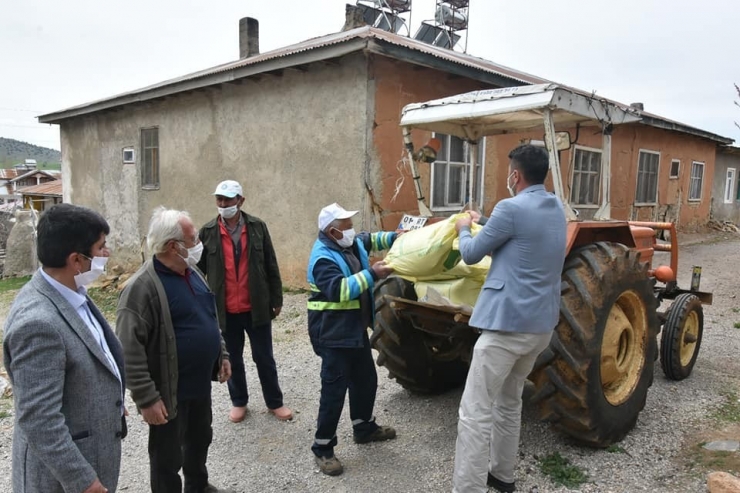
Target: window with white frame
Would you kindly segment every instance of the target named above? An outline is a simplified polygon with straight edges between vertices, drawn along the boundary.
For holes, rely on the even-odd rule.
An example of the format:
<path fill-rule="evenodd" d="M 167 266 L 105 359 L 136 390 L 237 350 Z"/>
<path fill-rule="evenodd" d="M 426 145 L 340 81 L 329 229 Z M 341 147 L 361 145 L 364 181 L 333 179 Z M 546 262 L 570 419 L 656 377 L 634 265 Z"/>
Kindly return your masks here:
<path fill-rule="evenodd" d="M 637 183 L 635 201 L 638 204 L 657 204 L 658 175 L 660 155 L 658 152 L 643 150 L 639 151 Z"/>
<path fill-rule="evenodd" d="M 576 146 L 573 158 L 571 189 L 571 195 L 570 200 L 573 205 L 598 205 L 601 173 L 601 162 L 602 154 L 600 150 Z"/>
<path fill-rule="evenodd" d="M 700 201 L 702 197 L 703 180 L 705 163 L 699 162 L 692 162 L 689 189 L 689 201 Z"/>
<path fill-rule="evenodd" d="M 436 134 L 435 137 L 440 140 L 442 144 L 436 160 L 432 163 L 431 170 L 431 207 L 436 210 L 456 210 L 465 205 L 469 200 L 469 183 L 468 172 L 470 168 L 472 145 L 455 136 Z M 476 158 L 475 195 L 475 201 L 480 205 L 483 201 L 483 189 L 482 178 L 484 174 L 485 141 L 483 138 L 478 146 L 478 154 Z"/>
<path fill-rule="evenodd" d="M 676 179 L 679 177 L 680 169 L 680 160 L 676 159 L 671 160 L 671 165 L 669 178 L 672 179 Z"/>
<path fill-rule="evenodd" d="M 733 202 L 735 197 L 734 190 L 735 183 L 736 179 L 736 168 L 727 168 L 725 188 L 724 199 L 724 203 L 729 204 Z"/>

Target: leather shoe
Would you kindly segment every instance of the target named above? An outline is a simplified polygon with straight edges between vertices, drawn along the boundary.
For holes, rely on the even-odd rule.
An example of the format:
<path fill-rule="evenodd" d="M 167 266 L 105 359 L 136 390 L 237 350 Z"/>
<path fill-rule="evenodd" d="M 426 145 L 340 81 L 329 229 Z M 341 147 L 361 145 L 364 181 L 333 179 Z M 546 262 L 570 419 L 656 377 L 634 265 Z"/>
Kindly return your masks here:
<path fill-rule="evenodd" d="M 240 406 L 233 406 L 229 414 L 229 420 L 234 423 L 238 423 L 244 420 L 247 413 L 247 406 L 238 407 Z"/>
<path fill-rule="evenodd" d="M 506 482 L 502 481 L 495 477 L 489 472 L 487 480 L 487 486 L 492 487 L 497 491 L 501 493 L 512 493 L 516 491 L 515 482 Z"/>
<path fill-rule="evenodd" d="M 270 412 L 275 415 L 276 418 L 282 421 L 292 420 L 293 414 L 291 410 L 285 406 L 280 407 L 275 409 L 269 409 L 269 413 Z"/>

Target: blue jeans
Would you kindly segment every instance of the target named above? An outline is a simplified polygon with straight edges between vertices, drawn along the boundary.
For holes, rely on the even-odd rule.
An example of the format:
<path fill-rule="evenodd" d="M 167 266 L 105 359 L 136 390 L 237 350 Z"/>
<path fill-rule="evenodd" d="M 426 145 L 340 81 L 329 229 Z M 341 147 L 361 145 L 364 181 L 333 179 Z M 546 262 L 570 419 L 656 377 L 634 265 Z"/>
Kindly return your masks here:
<path fill-rule="evenodd" d="M 230 359 L 232 375 L 227 384 L 233 406 L 240 407 L 247 406 L 249 399 L 243 354 L 245 341 L 245 331 L 249 338 L 252 358 L 256 366 L 265 402 L 269 409 L 276 409 L 283 406 L 283 395 L 278 382 L 278 377 L 273 352 L 271 323 L 256 326 L 252 324 L 251 312 L 236 314 L 226 314 L 226 329 L 223 336 Z"/>
<path fill-rule="evenodd" d="M 333 450 L 337 443 L 336 431 L 343 408 L 347 391 L 349 391 L 350 417 L 352 421 L 354 435 L 359 438 L 367 437 L 378 429 L 373 416 L 373 411 L 377 387 L 377 375 L 367 334 L 365 332 L 363 348 L 330 348 L 314 345 L 314 351 L 322 358 L 321 377 L 321 394 L 315 439 L 311 449 L 317 457 L 333 457 Z"/>

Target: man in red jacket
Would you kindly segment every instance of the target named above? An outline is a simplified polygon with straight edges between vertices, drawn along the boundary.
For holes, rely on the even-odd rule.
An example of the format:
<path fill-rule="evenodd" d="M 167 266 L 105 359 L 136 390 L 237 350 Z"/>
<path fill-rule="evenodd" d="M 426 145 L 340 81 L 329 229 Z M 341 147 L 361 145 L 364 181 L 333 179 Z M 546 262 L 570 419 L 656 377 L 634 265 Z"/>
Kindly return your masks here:
<path fill-rule="evenodd" d="M 216 297 L 220 325 L 227 348 L 231 358 L 232 376 L 228 382 L 228 386 L 233 406 L 228 417 L 233 422 L 244 421 L 249 398 L 243 358 L 245 332 L 249 337 L 252 357 L 256 365 L 265 402 L 269 410 L 280 420 L 292 420 L 292 411 L 283 404 L 283 395 L 279 385 L 276 365 L 273 353 L 271 320 L 279 315 L 283 304 L 281 279 L 275 253 L 266 224 L 258 218 L 241 211 L 244 200 L 241 184 L 232 180 L 220 182 L 214 193 L 219 215 L 201 228 L 199 236 L 203 245 L 203 253 L 198 266 L 206 276 L 210 287 Z"/>

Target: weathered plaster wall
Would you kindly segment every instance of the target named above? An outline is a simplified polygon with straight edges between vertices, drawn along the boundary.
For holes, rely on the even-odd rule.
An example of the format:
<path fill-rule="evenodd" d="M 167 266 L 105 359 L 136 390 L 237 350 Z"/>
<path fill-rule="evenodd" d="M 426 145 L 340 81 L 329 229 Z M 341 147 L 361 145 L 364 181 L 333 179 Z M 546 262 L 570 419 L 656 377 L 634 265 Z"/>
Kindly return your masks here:
<path fill-rule="evenodd" d="M 371 58 L 371 78 L 375 88 L 374 116 L 373 120 L 372 161 L 375 168 L 379 170 L 379 185 L 375 196 L 382 218 L 383 228 L 392 229 L 396 227 L 404 213 L 418 214 L 418 208 L 413 180 L 409 169 L 399 170 L 399 162 L 405 155 L 402 132 L 399 123 L 401 111 L 406 104 L 424 101 L 491 87 L 479 82 L 454 76 L 440 71 L 412 65 L 379 56 Z M 430 199 L 430 165 L 422 165 L 419 170 L 427 206 Z M 413 132 L 415 147 L 420 147 L 431 137 L 430 132 Z M 399 192 L 393 201 L 398 180 L 402 175 L 404 180 Z"/>
<path fill-rule="evenodd" d="M 737 200 L 738 196 L 738 189 L 740 186 L 740 154 L 729 154 L 718 152 L 716 162 L 714 178 L 714 182 L 712 190 L 712 201 L 711 210 L 713 219 L 720 221 L 729 221 L 740 226 L 740 200 Z M 735 175 L 732 202 L 728 204 L 724 203 L 725 190 L 727 178 L 727 168 L 735 168 Z"/>
<path fill-rule="evenodd" d="M 360 208 L 365 198 L 364 184 L 358 178 L 364 170 L 367 133 L 367 65 L 363 55 L 352 55 L 335 64 L 313 64 L 304 71 L 287 71 L 171 98 L 62 124 L 65 198 L 74 203 L 92 206 L 104 213 L 111 223 L 114 255 L 123 260 L 139 258 L 139 244 L 146 231 L 152 210 L 159 205 L 188 210 L 198 226 L 217 215 L 213 194 L 218 181 L 234 178 L 242 183 L 246 199 L 244 209 L 267 222 L 276 250 L 284 282 L 294 285 L 304 284 L 307 258 L 317 232 L 317 215 L 322 206 L 336 201 L 348 208 Z M 140 128 L 158 126 L 161 165 L 159 190 L 141 190 Z M 136 165 L 122 165 L 121 148 L 132 145 L 137 151 Z"/>

